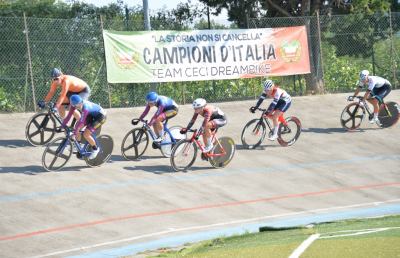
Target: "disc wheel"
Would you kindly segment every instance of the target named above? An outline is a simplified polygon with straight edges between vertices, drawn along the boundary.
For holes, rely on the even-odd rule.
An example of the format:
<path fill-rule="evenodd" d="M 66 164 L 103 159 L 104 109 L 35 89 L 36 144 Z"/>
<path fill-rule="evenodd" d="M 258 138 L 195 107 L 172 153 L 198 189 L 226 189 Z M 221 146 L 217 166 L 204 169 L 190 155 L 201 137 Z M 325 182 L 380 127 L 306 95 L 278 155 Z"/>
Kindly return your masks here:
<path fill-rule="evenodd" d="M 392 126 L 398 122 L 399 118 L 399 110 L 400 108 L 397 103 L 393 102 L 389 102 L 382 105 L 381 105 L 378 117 L 382 128 L 387 128 Z"/>
<path fill-rule="evenodd" d="M 160 150 L 163 156 L 169 158 L 171 155 L 172 150 L 176 143 L 177 142 L 185 137 L 184 135 L 180 134 L 181 126 L 174 126 L 170 128 L 169 127 L 170 135 L 168 132 L 164 131 L 163 139 L 160 146 Z M 175 140 L 175 143 L 173 143 L 171 138 L 172 136 Z"/>
<path fill-rule="evenodd" d="M 265 124 L 262 120 L 258 119 L 253 119 L 246 124 L 242 131 L 241 138 L 242 143 L 243 147 L 249 149 L 253 149 L 259 146 L 265 138 L 266 134 L 266 128 Z"/>
<path fill-rule="evenodd" d="M 222 168 L 228 165 L 232 159 L 235 153 L 236 148 L 233 139 L 229 137 L 222 137 L 220 138 L 219 139 L 219 145 L 217 141 L 215 141 L 214 147 L 211 152 L 211 154 L 216 154 L 225 153 L 224 155 L 220 156 L 211 156 L 209 157 L 209 161 L 212 166 L 216 168 Z"/>
<path fill-rule="evenodd" d="M 341 123 L 342 127 L 348 130 L 355 130 L 359 128 L 365 115 L 365 109 L 358 103 L 352 103 L 348 105 L 347 105 L 342 112 L 341 117 Z"/>
<path fill-rule="evenodd" d="M 67 163 L 70 158 L 72 154 L 72 145 L 69 139 L 64 137 L 60 137 L 55 139 L 48 144 L 42 156 L 42 164 L 44 168 L 48 171 L 55 171 L 60 169 Z"/>
<path fill-rule="evenodd" d="M 34 146 L 44 145 L 51 141 L 55 135 L 56 123 L 55 119 L 51 115 L 47 113 L 37 113 L 27 123 L 25 132 L 26 138 L 29 143 Z"/>
<path fill-rule="evenodd" d="M 149 138 L 148 134 L 144 129 L 140 128 L 135 128 L 128 132 L 124 138 L 122 142 L 121 148 L 121 152 L 124 158 L 128 160 L 135 160 L 142 156 L 147 148 L 149 143 Z"/>
<path fill-rule="evenodd" d="M 189 140 L 184 139 L 184 140 L 179 141 L 172 150 L 170 161 L 172 168 L 176 171 L 185 171 L 192 166 L 196 158 L 197 152 L 198 151 L 197 147 L 194 142 L 192 142 Z"/>
<path fill-rule="evenodd" d="M 285 147 L 293 145 L 297 140 L 299 137 L 301 133 L 301 123 L 299 119 L 295 117 L 289 117 L 285 119 L 286 121 L 286 125 L 282 124 L 282 122 L 279 126 L 278 131 L 278 139 L 277 139 L 280 145 Z"/>
<path fill-rule="evenodd" d="M 111 136 L 107 135 L 100 135 L 97 139 L 97 143 L 100 150 L 97 156 L 93 159 L 89 159 L 89 156 L 85 156 L 84 159 L 87 165 L 91 167 L 96 167 L 101 165 L 109 160 L 111 156 L 114 144 L 112 139 Z M 87 152 L 92 152 L 92 148 L 88 143 L 85 148 L 86 153 Z"/>

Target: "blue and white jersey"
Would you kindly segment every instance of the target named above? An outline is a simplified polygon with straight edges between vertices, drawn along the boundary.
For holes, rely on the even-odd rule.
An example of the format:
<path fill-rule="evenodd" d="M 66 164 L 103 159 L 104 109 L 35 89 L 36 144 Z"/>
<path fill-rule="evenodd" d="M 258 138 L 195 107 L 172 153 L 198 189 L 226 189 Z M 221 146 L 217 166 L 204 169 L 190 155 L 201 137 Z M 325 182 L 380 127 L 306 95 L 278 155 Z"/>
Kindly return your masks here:
<path fill-rule="evenodd" d="M 361 88 L 367 85 L 368 89 L 368 90 L 372 91 L 375 88 L 379 88 L 386 84 L 387 85 L 391 86 L 390 82 L 387 80 L 381 77 L 377 76 L 368 76 L 368 80 L 367 83 L 364 83 L 361 81 L 358 82 L 358 86 Z"/>

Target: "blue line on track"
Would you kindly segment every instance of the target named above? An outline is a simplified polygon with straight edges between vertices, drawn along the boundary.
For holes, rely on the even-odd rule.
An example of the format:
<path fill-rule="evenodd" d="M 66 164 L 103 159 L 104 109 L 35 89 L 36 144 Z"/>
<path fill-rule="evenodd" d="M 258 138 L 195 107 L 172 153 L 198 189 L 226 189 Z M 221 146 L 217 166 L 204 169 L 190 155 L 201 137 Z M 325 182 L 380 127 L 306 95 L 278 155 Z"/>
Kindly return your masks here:
<path fill-rule="evenodd" d="M 102 258 L 119 257 L 133 255 L 148 250 L 155 250 L 161 248 L 182 246 L 186 243 L 192 243 L 200 241 L 212 239 L 220 237 L 225 237 L 235 235 L 258 232 L 260 227 L 266 226 L 279 228 L 280 227 L 289 227 L 304 226 L 309 224 L 335 221 L 347 219 L 361 218 L 400 214 L 400 204 L 386 204 L 377 206 L 378 207 L 351 209 L 346 211 L 303 216 L 294 218 L 284 219 L 280 219 L 272 221 L 267 221 L 254 224 L 246 224 L 241 226 L 209 231 L 187 235 L 168 237 L 162 239 L 125 246 L 119 248 L 109 249 L 81 255 L 73 256 L 69 256 L 69 258 Z"/>
<path fill-rule="evenodd" d="M 47 198 L 72 193 L 84 193 L 110 189 L 115 188 L 126 187 L 134 185 L 154 185 L 176 181 L 195 181 L 202 178 L 211 177 L 217 177 L 228 176 L 234 174 L 242 174 L 267 173 L 294 170 L 308 168 L 314 168 L 339 164 L 348 164 L 369 161 L 400 160 L 400 155 L 380 155 L 376 156 L 363 156 L 350 159 L 334 160 L 329 160 L 317 162 L 298 164 L 294 164 L 278 166 L 268 167 L 245 168 L 229 169 L 215 173 L 214 171 L 195 175 L 187 175 L 180 177 L 176 176 L 172 177 L 166 177 L 154 179 L 139 178 L 123 181 L 116 181 L 109 183 L 80 186 L 81 187 L 64 188 L 59 190 L 46 192 L 36 192 L 21 194 L 0 196 L 0 203 L 8 203 L 43 198 Z"/>

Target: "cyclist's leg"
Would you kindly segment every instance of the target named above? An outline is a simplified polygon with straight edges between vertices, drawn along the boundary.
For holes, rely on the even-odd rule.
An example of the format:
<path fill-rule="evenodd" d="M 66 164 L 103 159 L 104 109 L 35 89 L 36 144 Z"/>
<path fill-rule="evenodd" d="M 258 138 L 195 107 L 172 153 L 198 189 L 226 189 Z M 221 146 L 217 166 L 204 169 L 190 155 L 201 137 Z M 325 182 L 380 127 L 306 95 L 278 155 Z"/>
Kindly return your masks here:
<path fill-rule="evenodd" d="M 283 113 L 287 111 L 291 105 L 291 102 L 287 102 L 283 100 L 279 100 L 276 106 L 272 115 L 273 125 L 274 129 L 273 130 L 273 137 L 271 137 L 272 140 L 272 138 L 276 139 L 278 134 L 279 124 L 283 118 Z"/>
<path fill-rule="evenodd" d="M 99 149 L 92 135 L 96 130 L 98 128 L 103 124 L 106 122 L 106 116 L 102 114 L 98 114 L 97 116 L 89 118 L 91 119 L 89 120 L 86 128 L 84 132 L 84 136 L 92 148 L 93 151 L 92 154 L 89 158 L 91 159 L 95 158 L 97 154 L 99 151 Z"/>
<path fill-rule="evenodd" d="M 170 119 L 176 116 L 178 112 L 178 108 L 176 107 L 172 107 L 165 110 L 157 117 L 155 122 L 153 126 L 155 132 L 158 137 L 162 137 L 162 136 L 164 133 L 163 123 L 166 119 Z"/>
<path fill-rule="evenodd" d="M 368 102 L 372 104 L 374 108 L 374 120 L 378 120 L 379 106 L 383 103 L 383 99 L 390 93 L 391 89 L 390 85 L 386 84 L 379 88 L 374 88 L 371 92 L 371 98 L 368 99 Z"/>
<path fill-rule="evenodd" d="M 212 146 L 213 143 L 211 142 L 212 130 L 215 129 L 225 126 L 227 122 L 226 118 L 217 118 L 212 120 L 207 123 L 203 134 L 203 142 L 206 147 L 206 150 L 211 150 Z"/>

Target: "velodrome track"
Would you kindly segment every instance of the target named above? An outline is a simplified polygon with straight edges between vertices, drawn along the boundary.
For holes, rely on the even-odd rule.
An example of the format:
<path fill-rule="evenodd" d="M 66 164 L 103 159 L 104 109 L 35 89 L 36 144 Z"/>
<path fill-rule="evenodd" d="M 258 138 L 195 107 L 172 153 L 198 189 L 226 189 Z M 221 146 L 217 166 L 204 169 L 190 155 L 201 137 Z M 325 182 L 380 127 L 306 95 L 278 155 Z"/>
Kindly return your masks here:
<path fill-rule="evenodd" d="M 98 168 L 86 168 L 84 162 L 72 157 L 65 169 L 58 172 L 46 172 L 41 166 L 41 158 L 44 148 L 28 146 L 24 135 L 25 125 L 32 113 L 0 114 L 0 257 L 64 257 L 77 255 L 81 257 L 101 257 L 101 251 L 113 249 L 118 251 L 105 257 L 120 256 L 125 247 L 152 242 L 155 248 L 162 245 L 163 239 L 180 237 L 189 241 L 191 235 L 229 229 L 250 223 L 262 225 L 278 219 L 372 208 L 385 213 L 384 205 L 400 206 L 400 125 L 387 129 L 380 129 L 364 120 L 361 131 L 347 132 L 340 127 L 339 116 L 346 103 L 347 93 L 332 95 L 295 97 L 287 115 L 295 115 L 301 119 L 303 128 L 299 141 L 291 147 L 283 148 L 276 142 L 265 141 L 261 149 L 245 150 L 241 148 L 240 135 L 245 122 L 256 116 L 247 111 L 256 101 L 217 103 L 228 116 L 228 124 L 218 134 L 233 137 L 237 145 L 237 152 L 231 164 L 226 169 L 216 170 L 198 157 L 191 171 L 184 173 L 172 172 L 168 159 L 162 158 L 159 152 L 150 148 L 141 161 L 125 161 L 120 152 L 120 144 L 127 131 L 131 129 L 130 119 L 139 116 L 144 108 L 108 109 L 108 120 L 102 132 L 113 136 L 115 145 L 111 161 Z M 169 125 L 186 125 L 193 113 L 190 105 L 181 106 L 179 115 Z M 400 91 L 392 91 L 387 99 L 400 103 Z"/>

